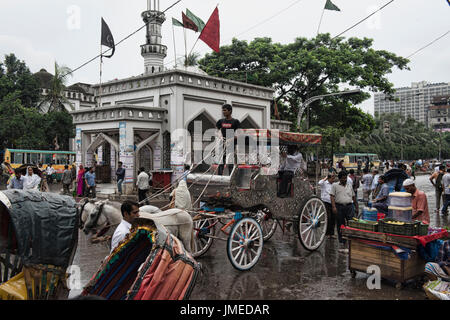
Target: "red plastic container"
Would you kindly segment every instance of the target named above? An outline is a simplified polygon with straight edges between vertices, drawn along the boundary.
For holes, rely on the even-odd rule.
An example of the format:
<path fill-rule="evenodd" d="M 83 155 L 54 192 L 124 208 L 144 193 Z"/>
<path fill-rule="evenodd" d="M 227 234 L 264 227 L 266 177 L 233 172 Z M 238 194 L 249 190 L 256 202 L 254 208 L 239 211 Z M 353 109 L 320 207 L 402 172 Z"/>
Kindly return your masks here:
<path fill-rule="evenodd" d="M 386 214 L 380 213 L 378 213 L 377 216 L 377 221 L 384 219 L 386 216 Z"/>

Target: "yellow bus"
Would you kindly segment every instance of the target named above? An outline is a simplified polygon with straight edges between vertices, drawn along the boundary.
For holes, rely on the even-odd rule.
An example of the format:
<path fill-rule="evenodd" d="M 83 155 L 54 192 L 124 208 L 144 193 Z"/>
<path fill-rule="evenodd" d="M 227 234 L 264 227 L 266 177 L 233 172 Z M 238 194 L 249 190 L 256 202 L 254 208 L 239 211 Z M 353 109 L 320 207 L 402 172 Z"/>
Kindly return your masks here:
<path fill-rule="evenodd" d="M 361 168 L 364 169 L 367 158 L 369 158 L 369 161 L 374 164 L 374 168 L 379 169 L 381 162 L 377 154 L 365 153 L 346 153 L 342 154 L 335 154 L 333 157 L 333 166 L 336 166 L 336 163 L 342 160 L 344 161 L 344 167 L 348 170 L 353 169 L 356 171 L 358 168 L 358 160 L 361 160 Z"/>
<path fill-rule="evenodd" d="M 37 165 L 42 163 L 45 170 L 49 164 L 53 164 L 52 165 L 56 172 L 56 179 L 60 182 L 65 165 L 69 165 L 69 170 L 75 162 L 76 152 L 64 151 L 48 151 L 34 150 L 12 149 L 5 149 L 4 154 L 4 162 L 9 163 L 12 167 L 14 169 L 18 168 L 24 165 Z"/>

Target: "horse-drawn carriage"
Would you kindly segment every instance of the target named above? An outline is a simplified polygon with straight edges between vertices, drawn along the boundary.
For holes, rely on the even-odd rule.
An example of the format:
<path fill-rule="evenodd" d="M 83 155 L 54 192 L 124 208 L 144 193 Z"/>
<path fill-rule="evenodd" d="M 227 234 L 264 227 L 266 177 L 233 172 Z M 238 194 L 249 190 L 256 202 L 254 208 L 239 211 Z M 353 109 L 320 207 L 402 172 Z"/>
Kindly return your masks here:
<path fill-rule="evenodd" d="M 0 300 L 43 300 L 66 299 L 69 293 L 66 270 L 71 265 L 76 251 L 78 239 L 78 214 L 75 202 L 72 198 L 49 193 L 43 193 L 36 191 L 9 190 L 0 192 Z"/>
<path fill-rule="evenodd" d="M 238 145 L 237 150 L 238 158 L 244 159 L 241 164 L 237 164 L 227 177 L 205 173 L 204 169 L 192 172 L 187 178 L 192 195 L 196 198 L 200 197 L 203 204 L 194 218 L 196 245 L 193 256 L 198 257 L 206 253 L 215 239 L 227 241 L 227 253 L 231 263 L 237 270 L 248 270 L 255 266 L 262 252 L 263 242 L 269 240 L 275 232 L 278 225 L 285 231 L 286 226 L 293 225 L 304 248 L 313 251 L 320 247 L 325 237 L 327 222 L 326 206 L 316 195 L 311 180 L 318 181 L 320 167 L 318 161 L 311 161 L 302 169 L 298 169 L 288 187 L 288 196 L 283 198 L 277 196 L 281 180 L 278 175 L 278 163 L 279 155 L 287 150 L 289 146 L 301 147 L 304 154 L 308 153 L 312 147 L 318 147 L 322 139 L 322 135 L 281 132 L 272 130 L 247 129 L 242 133 L 246 138 L 245 149 Z M 219 225 L 228 238 L 223 239 L 216 236 L 216 229 Z"/>

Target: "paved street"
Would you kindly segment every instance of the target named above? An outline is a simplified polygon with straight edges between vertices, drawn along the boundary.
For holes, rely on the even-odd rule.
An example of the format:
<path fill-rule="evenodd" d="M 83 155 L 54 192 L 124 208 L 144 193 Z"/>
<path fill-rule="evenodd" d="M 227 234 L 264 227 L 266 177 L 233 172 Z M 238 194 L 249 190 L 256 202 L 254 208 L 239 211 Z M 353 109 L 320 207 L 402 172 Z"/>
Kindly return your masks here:
<path fill-rule="evenodd" d="M 278 229 L 275 236 L 268 242 L 264 246 L 263 254 L 258 264 L 250 272 L 240 272 L 234 269 L 228 260 L 225 247 L 225 242 L 216 241 L 208 253 L 198 260 L 203 266 L 203 272 L 190 298 L 195 300 L 210 299 L 353 299 L 417 300 L 426 298 L 422 289 L 417 289 L 413 283 L 408 285 L 402 290 L 397 290 L 390 282 L 382 281 L 382 290 L 368 290 L 366 286 L 367 275 L 358 273 L 356 279 L 352 279 L 350 273 L 347 269 L 347 255 L 337 251 L 337 239 L 326 240 L 323 246 L 317 251 L 311 253 L 303 249 L 297 237 L 293 235 L 284 235 Z M 82 285 L 86 284 L 99 267 L 101 261 L 108 253 L 108 247 L 103 244 L 91 244 L 81 232 L 78 250 L 74 263 L 80 266 Z M 435 207 L 435 200 L 433 187 L 428 181 L 428 176 L 421 176 L 417 178 L 417 186 L 427 194 L 432 222 L 432 226 L 440 226 L 449 225 L 447 218 L 443 219 L 432 213 Z M 75 296 L 81 290 L 72 290 L 71 297 Z"/>

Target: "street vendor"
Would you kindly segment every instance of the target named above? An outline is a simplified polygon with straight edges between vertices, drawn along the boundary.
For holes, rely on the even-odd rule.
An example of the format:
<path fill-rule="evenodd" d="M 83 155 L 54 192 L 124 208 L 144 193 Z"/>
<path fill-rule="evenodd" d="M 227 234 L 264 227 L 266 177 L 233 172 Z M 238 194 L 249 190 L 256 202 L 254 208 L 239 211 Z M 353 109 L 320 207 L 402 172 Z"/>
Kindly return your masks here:
<path fill-rule="evenodd" d="M 412 220 L 418 220 L 425 224 L 430 225 L 430 218 L 429 214 L 428 203 L 426 195 L 423 191 L 418 190 L 413 180 L 411 179 L 407 179 L 403 182 L 403 186 L 408 193 L 412 194 L 412 205 L 413 213 Z"/>
<path fill-rule="evenodd" d="M 384 175 L 378 177 L 378 185 L 380 188 L 378 193 L 376 197 L 373 201 L 373 205 L 372 206 L 377 209 L 380 213 L 388 214 L 388 207 L 389 189 L 389 185 L 385 182 L 386 179 Z"/>

